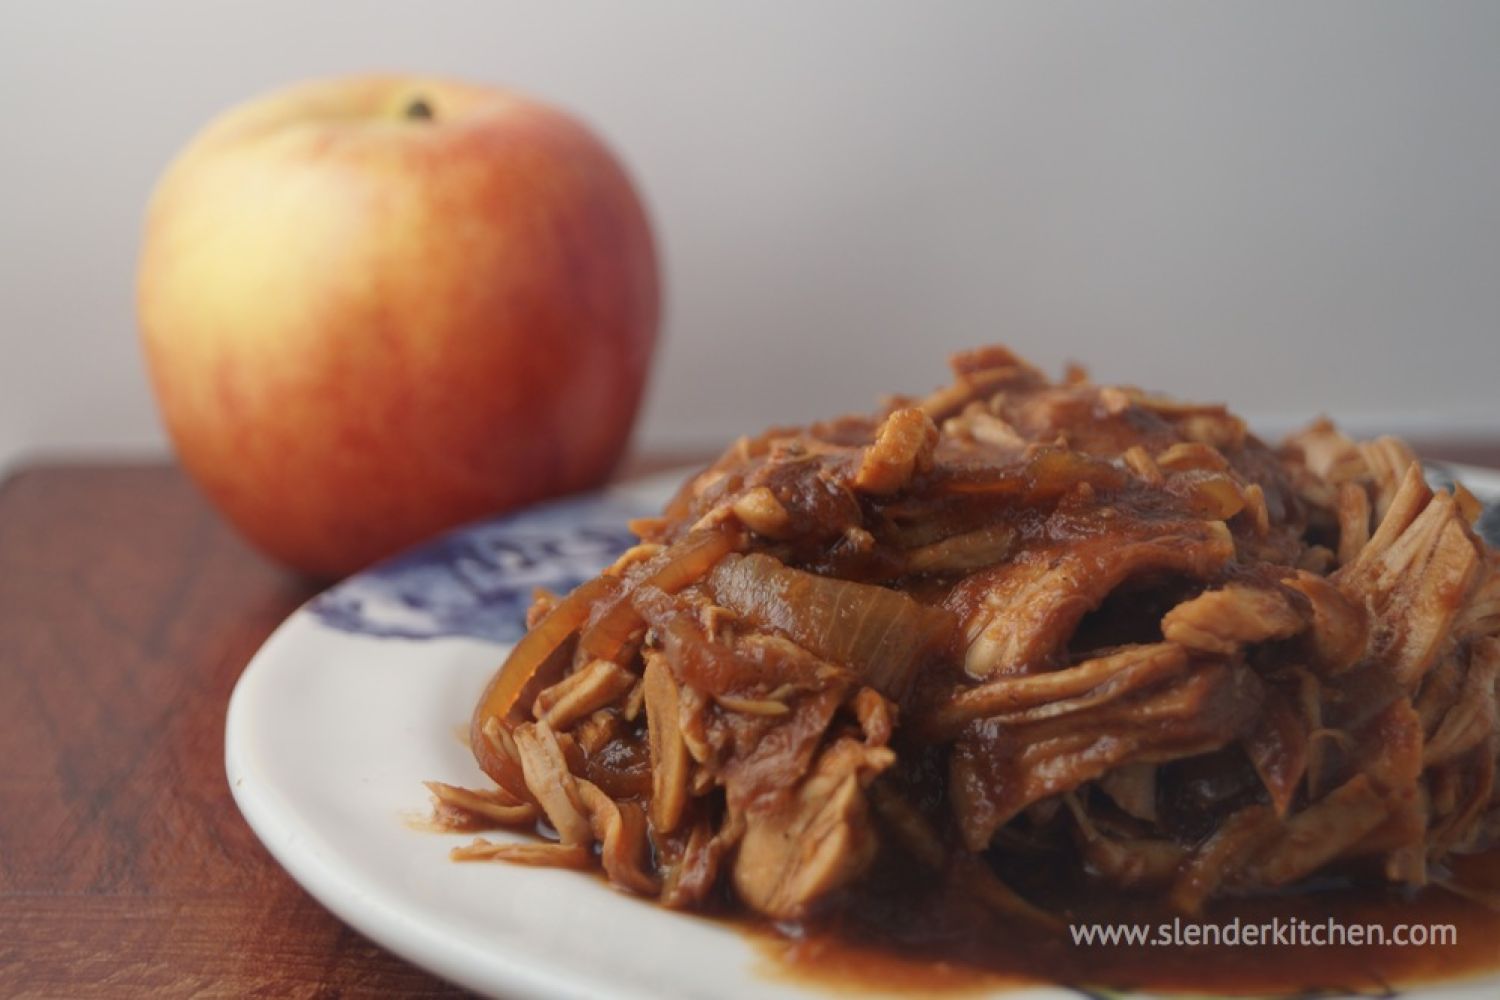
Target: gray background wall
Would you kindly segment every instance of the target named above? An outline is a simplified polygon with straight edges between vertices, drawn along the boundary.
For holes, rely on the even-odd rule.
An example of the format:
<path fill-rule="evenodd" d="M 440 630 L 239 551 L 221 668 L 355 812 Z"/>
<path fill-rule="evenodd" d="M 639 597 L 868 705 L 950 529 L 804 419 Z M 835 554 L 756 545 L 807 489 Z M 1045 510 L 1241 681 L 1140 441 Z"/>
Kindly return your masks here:
<path fill-rule="evenodd" d="M 639 441 L 656 445 L 711 444 L 762 424 L 863 407 L 885 389 L 920 390 L 940 382 L 948 350 L 1001 338 L 1048 366 L 1083 359 L 1101 376 L 1231 402 L 1273 430 L 1327 409 L 1361 429 L 1423 434 L 1500 432 L 1494 388 L 1500 365 L 1500 4 L 1486 3 L 613 3 L 197 2 L 95 3 L 6 3 L 0 61 L 0 461 L 38 450 L 163 447 L 133 337 L 132 274 L 143 200 L 171 153 L 214 112 L 255 92 L 299 78 L 369 69 L 419 69 L 514 84 L 572 108 L 594 123 L 631 165 L 655 213 L 669 280 L 666 335 Z"/>

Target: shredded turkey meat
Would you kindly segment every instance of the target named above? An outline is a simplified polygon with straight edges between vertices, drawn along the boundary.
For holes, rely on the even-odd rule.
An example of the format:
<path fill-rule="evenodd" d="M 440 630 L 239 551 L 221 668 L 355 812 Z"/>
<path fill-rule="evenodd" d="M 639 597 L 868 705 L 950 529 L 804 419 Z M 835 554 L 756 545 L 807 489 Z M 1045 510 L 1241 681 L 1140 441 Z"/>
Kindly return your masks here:
<path fill-rule="evenodd" d="M 1272 890 L 1339 871 L 1411 885 L 1443 880 L 1447 855 L 1489 847 L 1500 833 L 1500 558 L 1474 529 L 1484 507 L 1468 490 L 1431 488 L 1409 448 L 1392 439 L 1356 444 L 1323 419 L 1273 449 L 1221 406 L 1178 402 L 1129 387 L 1096 385 L 1075 369 L 1059 384 L 998 346 L 956 356 L 953 383 L 925 398 L 893 398 L 881 412 L 744 438 L 683 486 L 661 515 L 632 523 L 641 542 L 569 595 L 539 595 L 527 632 L 474 710 L 470 746 L 495 788 L 479 792 L 433 781 L 437 824 L 452 831 L 539 830 L 545 839 L 475 840 L 454 858 L 600 869 L 615 886 L 683 909 L 732 904 L 778 920 L 802 920 L 841 901 L 880 865 L 903 865 L 966 887 L 978 905 L 1048 928 L 1057 920 L 1001 880 L 1002 859 L 1038 850 L 1121 892 L 1151 892 L 1190 913 L 1216 895 Z"/>

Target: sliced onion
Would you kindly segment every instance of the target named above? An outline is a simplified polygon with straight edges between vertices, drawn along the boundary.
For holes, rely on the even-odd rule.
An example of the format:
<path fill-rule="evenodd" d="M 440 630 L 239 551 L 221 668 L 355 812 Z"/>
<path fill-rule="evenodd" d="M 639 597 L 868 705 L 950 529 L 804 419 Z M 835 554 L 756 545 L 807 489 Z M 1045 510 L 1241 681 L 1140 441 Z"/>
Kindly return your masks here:
<path fill-rule="evenodd" d="M 547 662 L 580 629 L 588 626 L 579 642 L 590 658 L 614 659 L 642 621 L 629 601 L 627 582 L 616 576 L 599 576 L 584 583 L 562 600 L 522 638 L 486 687 L 471 720 L 471 746 L 481 747 L 484 722 L 491 718 L 505 720 L 517 704 L 529 704 L 529 699 L 522 697 Z M 702 578 L 717 560 L 737 546 L 738 535 L 719 531 L 701 531 L 685 537 L 647 563 L 636 586 L 649 585 L 669 594 Z"/>
<path fill-rule="evenodd" d="M 641 569 L 632 574 L 634 586 L 651 586 L 667 594 L 672 594 L 702 579 L 719 560 L 739 546 L 740 540 L 737 534 L 719 530 L 704 530 L 691 533 L 643 564 Z M 585 662 L 596 659 L 616 660 L 643 623 L 640 613 L 632 606 L 627 593 L 623 591 L 599 607 L 579 638 L 579 656 Z"/>
<path fill-rule="evenodd" d="M 517 644 L 490 681 L 480 699 L 471 720 L 470 742 L 476 748 L 483 745 L 483 725 L 489 719 L 505 720 L 519 700 L 521 693 L 546 662 L 586 621 L 593 604 L 620 586 L 615 577 L 596 577 L 581 585 L 553 607 Z"/>
<path fill-rule="evenodd" d="M 790 568 L 765 554 L 726 556 L 708 577 L 717 602 L 758 627 L 778 631 L 821 658 L 849 667 L 871 686 L 897 700 L 906 695 L 920 663 L 949 645 L 958 631 L 955 618 L 947 610 L 926 606 L 902 593 L 882 587 L 829 578 Z"/>

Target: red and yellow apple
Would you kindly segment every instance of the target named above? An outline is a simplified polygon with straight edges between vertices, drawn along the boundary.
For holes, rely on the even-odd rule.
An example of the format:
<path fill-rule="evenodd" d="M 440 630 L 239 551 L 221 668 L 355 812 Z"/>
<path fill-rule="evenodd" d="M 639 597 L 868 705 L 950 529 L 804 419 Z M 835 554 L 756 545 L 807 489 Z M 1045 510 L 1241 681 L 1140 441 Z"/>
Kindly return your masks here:
<path fill-rule="evenodd" d="M 169 167 L 150 201 L 139 273 L 138 308 L 143 343 L 160 409 L 183 465 L 244 536 L 272 557 L 317 577 L 342 575 L 450 525 L 597 484 L 606 478 L 627 444 L 657 336 L 659 291 L 653 236 L 640 201 L 620 163 L 583 124 L 555 109 L 511 92 L 443 80 L 367 77 L 303 84 L 234 108 L 206 128 Z"/>

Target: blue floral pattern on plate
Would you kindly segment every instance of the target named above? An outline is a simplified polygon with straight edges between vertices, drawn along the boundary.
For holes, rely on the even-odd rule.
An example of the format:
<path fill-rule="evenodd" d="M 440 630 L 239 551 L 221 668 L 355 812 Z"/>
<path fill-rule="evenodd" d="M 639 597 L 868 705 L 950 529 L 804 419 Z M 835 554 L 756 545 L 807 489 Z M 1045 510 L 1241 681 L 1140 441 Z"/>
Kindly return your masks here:
<path fill-rule="evenodd" d="M 525 612 L 537 587 L 564 594 L 604 569 L 636 540 L 625 526 L 630 519 L 653 513 L 642 500 L 608 493 L 566 499 L 466 526 L 346 580 L 315 598 L 308 608 L 324 624 L 343 631 L 385 638 L 425 639 L 447 636 L 463 636 L 511 644 L 523 635 Z"/>
<path fill-rule="evenodd" d="M 348 579 L 314 599 L 308 609 L 325 625 L 348 632 L 384 638 L 424 639 L 448 636 L 464 636 L 501 643 L 516 642 L 524 632 L 524 616 L 537 587 L 564 594 L 612 563 L 635 540 L 625 525 L 630 519 L 656 513 L 659 507 L 638 494 L 608 492 L 565 499 L 462 528 Z M 1491 545 L 1500 546 L 1500 494 L 1481 493 L 1486 505 L 1477 527 Z M 1451 487 L 1454 478 L 1443 465 L 1430 465 L 1427 473 L 1434 486 Z"/>

